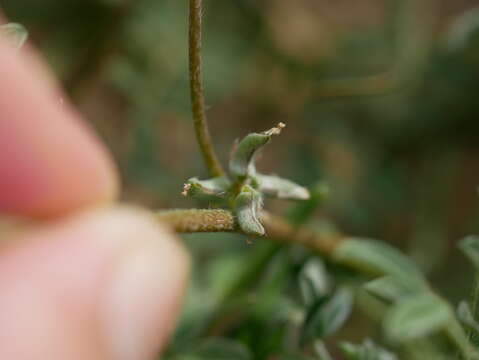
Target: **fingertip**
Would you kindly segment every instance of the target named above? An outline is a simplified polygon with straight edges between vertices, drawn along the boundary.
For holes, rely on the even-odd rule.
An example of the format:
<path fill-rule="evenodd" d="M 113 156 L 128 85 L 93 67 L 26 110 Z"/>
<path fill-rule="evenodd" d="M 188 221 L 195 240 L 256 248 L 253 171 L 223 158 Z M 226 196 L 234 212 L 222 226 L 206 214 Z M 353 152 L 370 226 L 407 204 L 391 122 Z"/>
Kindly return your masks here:
<path fill-rule="evenodd" d="M 109 201 L 118 195 L 118 182 L 114 165 L 109 153 L 88 127 L 82 123 L 79 117 L 66 100 L 50 75 L 39 66 L 40 61 L 28 52 L 20 54 L 0 40 L 0 128 L 0 143 L 3 147 L 0 156 L 0 212 L 4 212 L 35 217 L 49 217 Z"/>
<path fill-rule="evenodd" d="M 177 239 L 166 229 L 161 226 L 159 234 L 156 222 L 149 214 L 147 221 L 149 225 L 140 226 L 144 232 L 149 228 L 157 234 L 148 237 L 154 241 L 133 252 L 129 252 L 119 261 L 112 279 L 105 291 L 105 308 L 103 320 L 105 325 L 106 337 L 111 354 L 111 358 L 128 360 L 141 359 L 151 359 L 158 354 L 167 341 L 174 327 L 188 277 L 190 260 L 186 252 Z M 161 233 L 164 240 L 160 243 L 156 240 Z"/>
<path fill-rule="evenodd" d="M 22 240 L 4 250 L 0 259 L 0 287 L 5 294 L 0 299 L 0 344 L 10 344 L 6 347 L 0 346 L 0 358 L 24 358 L 25 354 L 36 354 L 31 359 L 149 359 L 162 348 L 174 326 L 188 275 L 189 263 L 188 255 L 175 236 L 156 222 L 153 217 L 143 210 L 121 207 L 94 211 L 67 219 L 24 236 Z M 25 342 L 29 344 L 28 349 L 24 347 Z"/>

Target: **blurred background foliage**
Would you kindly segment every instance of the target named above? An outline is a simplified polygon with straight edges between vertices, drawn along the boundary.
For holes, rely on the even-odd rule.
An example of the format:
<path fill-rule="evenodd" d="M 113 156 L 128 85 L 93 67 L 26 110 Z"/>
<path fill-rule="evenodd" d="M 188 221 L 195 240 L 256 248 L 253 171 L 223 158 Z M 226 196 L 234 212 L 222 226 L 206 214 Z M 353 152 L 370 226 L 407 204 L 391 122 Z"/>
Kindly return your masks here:
<path fill-rule="evenodd" d="M 410 254 L 442 293 L 454 302 L 467 296 L 472 278 L 470 267 L 456 248 L 457 239 L 479 231 L 479 217 L 476 190 L 479 180 L 479 2 L 475 0 L 265 0 L 205 1 L 204 57 L 205 87 L 212 135 L 221 159 L 226 162 L 233 141 L 249 132 L 265 130 L 282 120 L 288 129 L 267 148 L 259 165 L 263 172 L 275 172 L 309 187 L 320 180 L 329 184 L 332 193 L 312 219 L 314 226 L 331 227 L 333 223 L 347 233 L 386 240 Z M 30 43 L 39 48 L 86 119 L 92 123 L 113 153 L 123 178 L 125 200 L 153 208 L 194 207 L 194 201 L 180 197 L 182 183 L 191 176 L 207 176 L 195 141 L 190 113 L 187 65 L 187 0 L 3 0 L 0 5 L 9 19 L 24 24 L 30 32 Z M 180 355 L 186 348 L 201 352 L 222 344 L 195 344 L 219 300 L 252 254 L 271 253 L 252 287 L 246 288 L 230 306 L 236 316 L 227 316 L 205 332 L 240 341 L 229 346 L 238 358 L 274 359 L 277 354 L 294 353 L 295 325 L 302 314 L 296 298 L 300 291 L 297 278 L 310 254 L 297 248 L 270 249 L 263 239 L 249 246 L 240 235 L 185 235 L 185 239 L 194 256 L 195 268 L 182 321 L 168 354 L 174 359 L 197 359 L 200 355 Z M 377 335 L 377 328 L 356 310 L 346 327 L 330 341 L 334 354 L 337 338 L 358 342 Z M 269 202 L 269 208 L 276 213 L 288 212 L 282 202 Z"/>

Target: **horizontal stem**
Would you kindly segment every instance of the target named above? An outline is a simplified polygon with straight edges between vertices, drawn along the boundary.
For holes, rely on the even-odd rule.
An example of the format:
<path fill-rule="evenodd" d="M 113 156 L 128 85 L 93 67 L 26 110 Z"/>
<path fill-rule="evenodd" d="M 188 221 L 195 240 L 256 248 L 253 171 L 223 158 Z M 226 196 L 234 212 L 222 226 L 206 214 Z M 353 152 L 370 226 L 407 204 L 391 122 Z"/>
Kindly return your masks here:
<path fill-rule="evenodd" d="M 343 235 L 323 234 L 306 226 L 302 226 L 298 228 L 288 223 L 280 217 L 267 212 L 262 212 L 261 220 L 266 230 L 267 237 L 283 243 L 300 244 L 316 252 L 326 255 L 332 254 L 333 251 L 338 247 L 345 237 Z"/>
<path fill-rule="evenodd" d="M 214 209 L 188 209 L 184 210 L 179 209 L 156 212 L 159 220 L 171 226 L 176 232 L 183 233 L 208 232 L 227 232 L 240 231 L 232 212 L 226 210 Z M 339 235 L 324 235 L 306 227 L 302 227 L 298 229 L 277 216 L 271 214 L 267 212 L 262 212 L 261 220 L 266 230 L 267 237 L 272 239 L 281 243 L 289 243 L 300 244 L 322 254 L 331 254 L 341 242 L 343 237 Z"/>
<path fill-rule="evenodd" d="M 230 232 L 236 230 L 236 225 L 233 214 L 229 211 L 218 209 L 177 209 L 175 210 L 166 210 L 157 212 L 157 216 L 159 220 L 171 226 L 176 232 L 183 233 L 210 232 Z"/>

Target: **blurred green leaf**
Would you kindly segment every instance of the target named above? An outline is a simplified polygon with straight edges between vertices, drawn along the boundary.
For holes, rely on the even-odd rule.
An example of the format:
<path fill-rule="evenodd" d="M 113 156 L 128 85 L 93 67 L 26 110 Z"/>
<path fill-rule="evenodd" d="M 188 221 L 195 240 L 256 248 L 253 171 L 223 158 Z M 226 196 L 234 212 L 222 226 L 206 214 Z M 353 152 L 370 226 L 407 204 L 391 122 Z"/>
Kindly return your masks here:
<path fill-rule="evenodd" d="M 463 358 L 459 356 L 457 349 L 453 348 L 451 350 L 450 344 L 444 341 L 444 337 L 434 336 L 418 339 L 402 344 L 401 349 L 401 357 L 408 360 L 421 360 L 425 359 L 444 360 L 463 360 Z"/>
<path fill-rule="evenodd" d="M 353 344 L 348 342 L 344 342 L 340 344 L 341 350 L 346 360 L 398 360 L 397 356 L 390 352 L 376 345 L 375 343 L 368 339 L 367 339 L 361 344 Z"/>
<path fill-rule="evenodd" d="M 479 360 L 479 354 L 476 349 L 469 340 L 468 336 L 459 322 L 454 316 L 451 316 L 451 321 L 447 325 L 444 330 L 444 331 L 447 336 L 456 346 L 459 351 L 462 355 L 464 359 L 469 360 Z"/>
<path fill-rule="evenodd" d="M 350 238 L 346 240 L 337 248 L 333 254 L 333 258 L 339 263 L 353 267 L 363 272 L 369 273 L 373 275 L 390 275 L 405 281 L 411 285 L 422 287 L 425 283 L 423 276 L 415 264 L 405 255 L 393 247 L 383 242 L 367 239 Z"/>
<path fill-rule="evenodd" d="M 475 7 L 467 11 L 456 18 L 449 27 L 448 32 L 446 38 L 446 43 L 450 51 L 458 51 L 463 49 L 467 46 L 469 41 L 474 35 L 479 33 L 479 8 Z"/>
<path fill-rule="evenodd" d="M 469 327 L 479 334 L 479 323 L 477 323 L 473 316 L 471 309 L 469 305 L 466 301 L 461 301 L 458 305 L 456 313 L 457 313 L 458 318 L 461 322 Z"/>
<path fill-rule="evenodd" d="M 394 302 L 398 300 L 402 297 L 411 294 L 411 289 L 403 282 L 397 280 L 397 278 L 390 276 L 385 276 L 370 281 L 363 285 L 363 289 L 368 293 L 383 301 L 390 303 Z"/>
<path fill-rule="evenodd" d="M 472 262 L 476 269 L 479 269 L 479 237 L 477 236 L 468 236 L 460 241 L 458 246 L 469 259 Z"/>
<path fill-rule="evenodd" d="M 351 290 L 345 287 L 338 290 L 332 297 L 324 297 L 316 301 L 308 310 L 303 326 L 301 336 L 301 341 L 304 345 L 317 337 L 324 338 L 332 334 L 342 327 L 352 311 L 353 301 L 353 295 Z"/>
<path fill-rule="evenodd" d="M 252 355 L 248 348 L 240 342 L 224 338 L 212 338 L 207 340 L 195 348 L 192 352 L 175 358 L 179 360 L 193 359 L 202 360 L 249 360 L 253 359 Z"/>
<path fill-rule="evenodd" d="M 404 298 L 390 309 L 384 321 L 383 326 L 386 334 L 392 342 L 399 343 L 427 336 L 446 327 L 450 323 L 453 316 L 449 305 L 432 293 L 420 293 Z"/>
<path fill-rule="evenodd" d="M 471 309 L 467 301 L 462 300 L 458 305 L 456 311 L 457 317 L 460 323 L 465 327 L 467 335 L 471 343 L 478 347 L 479 345 L 479 323 L 475 320 Z"/>
<path fill-rule="evenodd" d="M 291 354 L 281 355 L 274 359 L 281 360 L 317 360 L 317 359 L 307 355 L 300 353 L 294 353 L 296 354 Z"/>
<path fill-rule="evenodd" d="M 308 260 L 301 270 L 299 277 L 299 285 L 302 297 L 303 300 L 306 306 L 310 306 L 320 298 L 326 295 L 329 290 L 330 286 L 326 269 L 322 260 L 317 257 L 313 257 Z"/>

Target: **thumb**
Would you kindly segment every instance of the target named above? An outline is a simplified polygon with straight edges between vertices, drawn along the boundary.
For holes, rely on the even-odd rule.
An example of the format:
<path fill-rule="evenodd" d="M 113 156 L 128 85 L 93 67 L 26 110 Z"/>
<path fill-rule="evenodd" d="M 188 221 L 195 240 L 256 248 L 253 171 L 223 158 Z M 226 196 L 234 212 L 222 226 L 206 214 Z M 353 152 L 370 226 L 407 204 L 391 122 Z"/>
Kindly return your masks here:
<path fill-rule="evenodd" d="M 145 360 L 153 358 L 165 342 L 174 325 L 187 275 L 188 259 L 175 237 L 157 224 L 150 216 L 140 210 L 125 208 L 99 210 L 60 221 L 53 225 L 48 225 L 3 246 L 0 253 L 0 359 L 35 360 L 79 359 Z"/>

